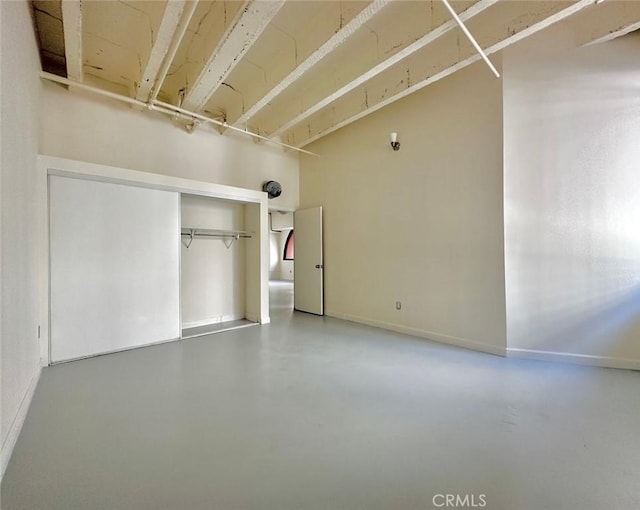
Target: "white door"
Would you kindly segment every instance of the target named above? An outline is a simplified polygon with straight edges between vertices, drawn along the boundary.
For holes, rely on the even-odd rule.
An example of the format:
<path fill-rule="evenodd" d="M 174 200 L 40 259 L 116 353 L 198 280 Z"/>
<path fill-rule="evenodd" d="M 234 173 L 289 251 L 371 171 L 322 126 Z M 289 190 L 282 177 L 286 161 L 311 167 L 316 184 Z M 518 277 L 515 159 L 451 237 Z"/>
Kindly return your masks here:
<path fill-rule="evenodd" d="M 106 353 L 179 338 L 180 334 L 179 281 L 180 211 L 178 194 L 173 192 L 79 179 L 51 176 L 49 180 L 50 205 L 51 361 L 57 362 Z"/>
<path fill-rule="evenodd" d="M 313 208 L 295 211 L 294 216 L 295 247 L 294 264 L 294 309 L 323 316 L 323 250 L 322 227 L 322 207 Z"/>

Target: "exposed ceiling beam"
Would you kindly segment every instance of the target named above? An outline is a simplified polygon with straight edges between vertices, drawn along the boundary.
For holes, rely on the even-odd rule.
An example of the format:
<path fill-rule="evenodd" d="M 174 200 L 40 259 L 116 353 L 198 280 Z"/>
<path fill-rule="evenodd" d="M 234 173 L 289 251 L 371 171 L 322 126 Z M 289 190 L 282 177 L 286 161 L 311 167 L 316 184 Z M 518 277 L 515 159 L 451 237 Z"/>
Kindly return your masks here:
<path fill-rule="evenodd" d="M 161 23 L 159 28 L 147 63 L 137 88 L 135 97 L 139 100 L 145 101 L 149 98 L 164 61 L 175 37 L 179 27 L 181 19 L 187 3 L 187 0 L 168 0 L 165 9 Z"/>
<path fill-rule="evenodd" d="M 62 12 L 67 76 L 74 81 L 82 82 L 83 78 L 82 39 L 82 0 L 62 0 Z"/>
<path fill-rule="evenodd" d="M 440 70 L 429 77 L 389 97 L 369 106 L 356 114 L 341 120 L 301 141 L 296 140 L 294 144 L 299 147 L 303 147 L 339 129 L 364 117 L 396 101 L 450 75 L 459 70 L 481 59 L 477 53 Z M 493 44 L 484 50 L 488 55 L 498 52 L 515 43 L 573 15 L 588 6 L 593 4 L 593 0 L 579 0 L 570 6 L 551 15 L 529 26 L 524 29 Z"/>
<path fill-rule="evenodd" d="M 339 30 L 290 73 L 278 84 L 237 119 L 231 122 L 235 125 L 241 125 L 245 124 L 275 98 L 295 82 L 324 58 L 341 45 L 361 27 L 382 10 L 392 0 L 375 0 L 366 7 L 354 18 L 341 29 Z"/>
<path fill-rule="evenodd" d="M 198 6 L 199 0 L 190 0 L 187 4 L 175 33 L 173 39 L 159 71 L 155 79 L 155 82 L 149 96 L 149 100 L 153 101 L 158 97 L 168 73 L 170 67 L 173 62 L 184 37 L 186 33 L 191 20 Z"/>
<path fill-rule="evenodd" d="M 381 73 L 407 57 L 431 43 L 441 36 L 457 27 L 455 20 L 449 20 L 405 48 L 345 85 L 322 100 L 307 109 L 275 130 L 270 136 L 279 136 L 340 98 L 375 76 Z M 459 15 L 460 20 L 465 21 L 482 12 L 498 2 L 498 0 L 481 0 L 472 6 Z"/>
<path fill-rule="evenodd" d="M 640 28 L 640 2 L 631 0 L 625 1 L 610 1 L 590 7 L 569 20 L 574 30 L 578 45 L 585 45 L 606 42 L 625 35 Z"/>
<path fill-rule="evenodd" d="M 286 0 L 249 0 L 240 10 L 238 15 L 233 21 L 214 50 L 193 86 L 189 88 L 184 100 L 185 107 L 192 110 L 201 110 L 245 54 L 258 38 L 283 5 Z"/>
<path fill-rule="evenodd" d="M 500 74 L 478 43 L 474 37 L 449 3 L 448 0 L 441 0 L 448 11 L 461 30 L 475 49 L 476 51 L 485 62 L 496 78 L 500 78 Z"/>

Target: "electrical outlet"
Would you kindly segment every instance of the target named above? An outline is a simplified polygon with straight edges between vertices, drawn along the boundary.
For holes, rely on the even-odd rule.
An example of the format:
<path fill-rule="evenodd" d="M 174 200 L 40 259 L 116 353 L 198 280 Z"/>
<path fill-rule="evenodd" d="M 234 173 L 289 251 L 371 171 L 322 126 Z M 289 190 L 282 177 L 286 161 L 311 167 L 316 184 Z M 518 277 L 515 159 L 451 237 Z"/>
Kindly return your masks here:
<path fill-rule="evenodd" d="M 402 306 L 402 303 L 400 301 L 396 301 L 396 310 L 401 310 Z"/>

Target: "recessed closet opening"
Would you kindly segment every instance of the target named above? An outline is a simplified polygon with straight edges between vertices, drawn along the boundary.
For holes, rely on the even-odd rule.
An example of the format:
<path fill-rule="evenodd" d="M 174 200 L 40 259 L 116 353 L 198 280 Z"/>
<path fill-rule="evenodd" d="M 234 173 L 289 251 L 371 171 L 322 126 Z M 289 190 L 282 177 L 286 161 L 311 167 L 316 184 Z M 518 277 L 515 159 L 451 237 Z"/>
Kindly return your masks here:
<path fill-rule="evenodd" d="M 181 327 L 182 339 L 238 328 L 256 325 L 259 321 L 247 313 L 247 277 L 249 245 L 257 234 L 248 227 L 246 217 L 255 205 L 229 200 L 186 194 L 181 194 Z"/>

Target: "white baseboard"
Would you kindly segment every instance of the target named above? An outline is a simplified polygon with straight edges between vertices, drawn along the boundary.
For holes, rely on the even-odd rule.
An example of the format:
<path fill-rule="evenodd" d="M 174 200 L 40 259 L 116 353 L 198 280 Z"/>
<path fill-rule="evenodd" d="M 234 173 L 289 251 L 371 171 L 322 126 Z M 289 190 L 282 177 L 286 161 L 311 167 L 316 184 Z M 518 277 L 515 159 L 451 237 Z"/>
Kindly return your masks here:
<path fill-rule="evenodd" d="M 34 395 L 40 377 L 42 365 L 39 361 L 34 374 L 24 395 L 17 412 L 11 425 L 6 438 L 2 445 L 0 454 L 1 474 L 0 479 L 3 478 L 26 417 Z"/>
<path fill-rule="evenodd" d="M 513 348 L 507 348 L 507 355 L 508 357 L 546 361 L 562 362 L 569 363 L 602 367 L 623 369 L 640 370 L 640 359 L 629 359 L 600 356 L 587 355 L 574 353 L 567 353 L 547 351 Z"/>
<path fill-rule="evenodd" d="M 338 312 L 325 310 L 325 315 L 336 318 L 380 328 L 404 334 L 420 337 L 440 343 L 446 344 L 500 356 L 506 356 L 506 348 L 486 344 L 473 340 L 455 337 L 424 330 L 366 318 L 342 313 Z"/>
<path fill-rule="evenodd" d="M 245 318 L 245 314 L 244 313 L 238 314 L 222 316 L 218 316 L 210 318 L 194 321 L 185 321 L 182 325 L 182 329 L 197 327 L 231 321 L 240 320 Z"/>

